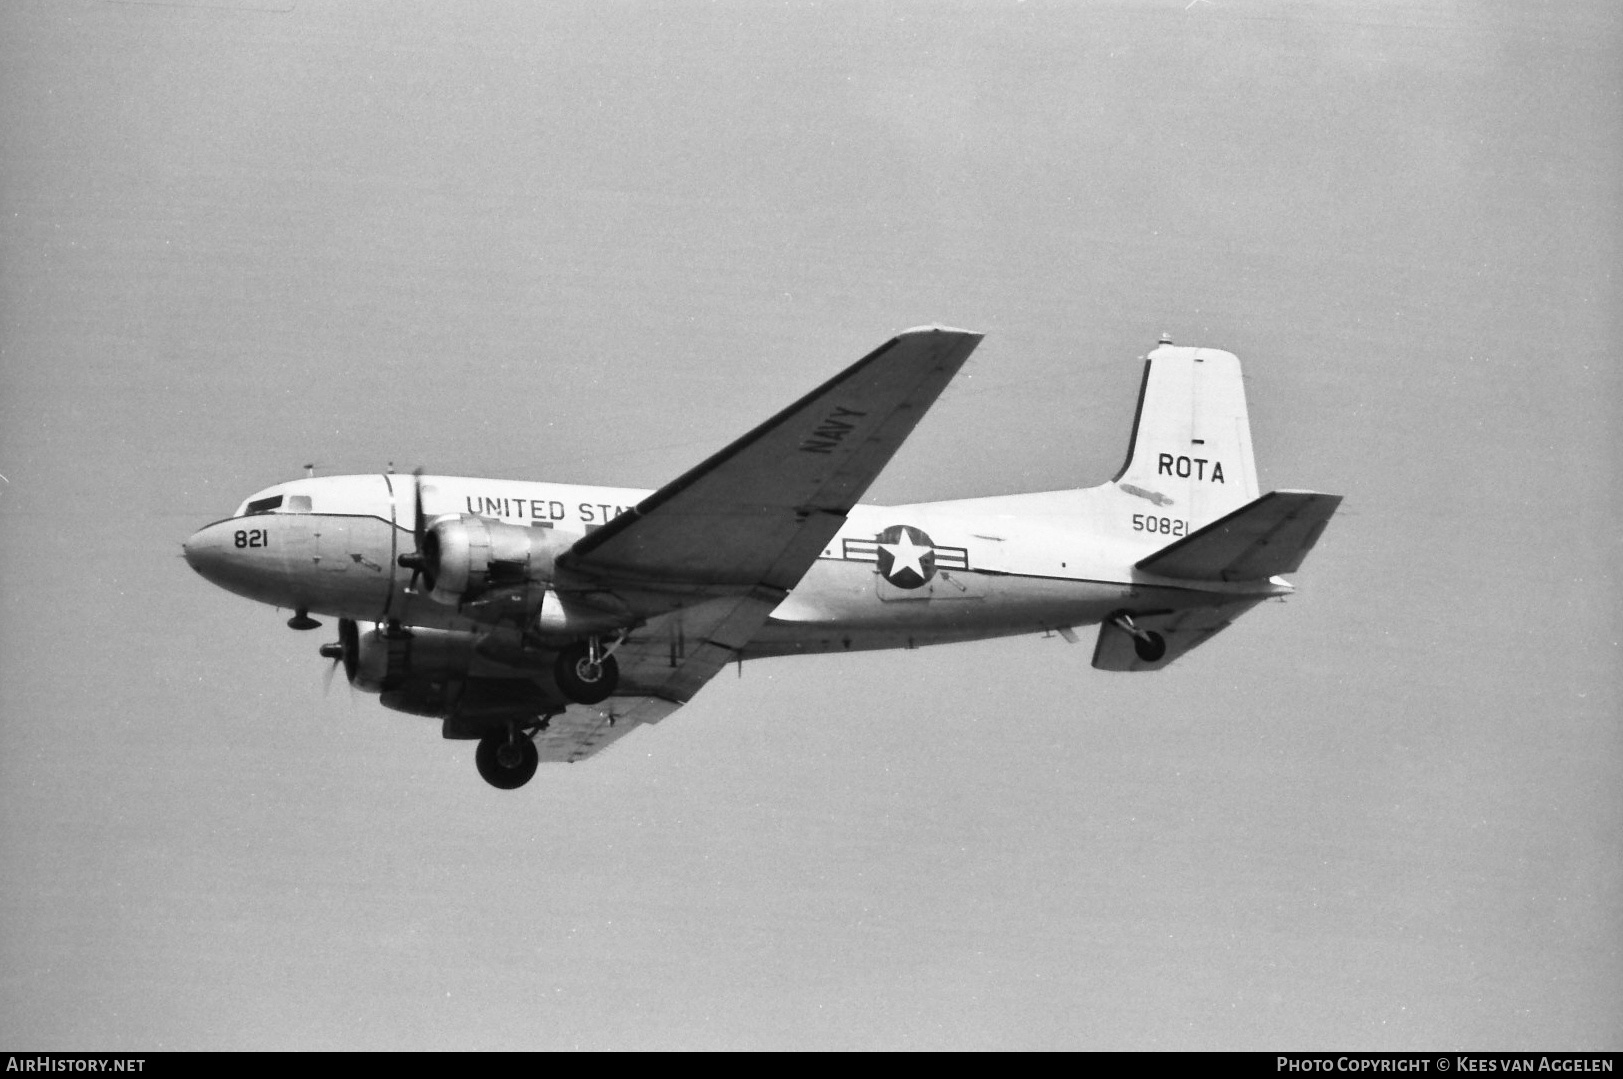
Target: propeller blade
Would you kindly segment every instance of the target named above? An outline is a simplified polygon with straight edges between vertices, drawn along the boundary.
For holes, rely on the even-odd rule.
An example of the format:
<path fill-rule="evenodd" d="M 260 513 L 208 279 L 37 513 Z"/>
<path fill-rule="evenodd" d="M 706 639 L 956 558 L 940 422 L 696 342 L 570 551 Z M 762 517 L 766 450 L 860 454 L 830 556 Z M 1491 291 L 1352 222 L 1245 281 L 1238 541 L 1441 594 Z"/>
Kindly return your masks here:
<path fill-rule="evenodd" d="M 411 553 L 399 555 L 396 563 L 403 568 L 408 568 L 413 571 L 407 589 L 415 592 L 426 567 L 425 546 L 427 535 L 427 522 L 422 499 L 422 482 L 423 470 L 421 466 L 413 470 L 413 532 L 414 548 Z"/>
<path fill-rule="evenodd" d="M 427 529 L 427 525 L 422 498 L 422 483 L 423 469 L 419 465 L 413 472 L 414 484 L 414 542 L 415 548 L 419 555 L 423 554 Z"/>
<path fill-rule="evenodd" d="M 321 658 L 333 660 L 323 676 L 323 697 L 328 697 L 334 675 L 341 664 L 345 668 L 346 684 L 353 707 L 360 643 L 358 624 L 353 619 L 341 618 L 338 623 L 339 640 L 321 646 L 318 651 Z"/>
<path fill-rule="evenodd" d="M 341 640 L 323 645 L 317 650 L 321 657 L 332 661 L 323 676 L 323 698 L 330 696 L 330 688 L 335 672 L 343 661 L 345 652 L 342 637 L 342 627 L 340 627 Z"/>

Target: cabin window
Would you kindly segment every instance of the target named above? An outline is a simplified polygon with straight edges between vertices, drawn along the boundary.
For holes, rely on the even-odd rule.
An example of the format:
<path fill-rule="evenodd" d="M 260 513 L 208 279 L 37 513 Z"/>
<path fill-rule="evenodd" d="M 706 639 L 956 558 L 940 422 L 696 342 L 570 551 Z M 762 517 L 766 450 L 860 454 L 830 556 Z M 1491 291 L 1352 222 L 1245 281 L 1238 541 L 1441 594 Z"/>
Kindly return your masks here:
<path fill-rule="evenodd" d="M 311 495 L 292 495 L 287 498 L 285 512 L 292 513 L 310 513 L 312 508 Z"/>

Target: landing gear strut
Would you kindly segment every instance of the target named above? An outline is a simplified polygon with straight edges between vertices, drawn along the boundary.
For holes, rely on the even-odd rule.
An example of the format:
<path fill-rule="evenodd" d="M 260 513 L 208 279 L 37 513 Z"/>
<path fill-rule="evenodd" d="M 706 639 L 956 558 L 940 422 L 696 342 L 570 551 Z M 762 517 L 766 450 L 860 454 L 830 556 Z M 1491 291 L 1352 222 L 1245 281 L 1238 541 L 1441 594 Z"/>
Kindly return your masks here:
<path fill-rule="evenodd" d="M 1110 619 L 1113 625 L 1132 636 L 1135 652 L 1140 660 L 1146 663 L 1156 663 L 1165 656 L 1167 647 L 1164 637 L 1157 632 L 1140 628 L 1133 621 L 1130 615 L 1121 612 Z"/>
<path fill-rule="evenodd" d="M 554 667 L 555 679 L 560 690 L 572 701 L 582 704 L 596 704 L 608 698 L 614 691 L 618 682 L 618 665 L 613 655 L 603 649 L 600 638 L 594 636 L 585 641 L 569 645 L 560 652 Z"/>
<path fill-rule="evenodd" d="M 528 782 L 536 772 L 539 758 L 538 751 L 531 737 L 514 725 L 504 733 L 489 735 L 480 740 L 476 752 L 476 764 L 481 776 L 494 787 L 506 790 L 519 788 Z"/>

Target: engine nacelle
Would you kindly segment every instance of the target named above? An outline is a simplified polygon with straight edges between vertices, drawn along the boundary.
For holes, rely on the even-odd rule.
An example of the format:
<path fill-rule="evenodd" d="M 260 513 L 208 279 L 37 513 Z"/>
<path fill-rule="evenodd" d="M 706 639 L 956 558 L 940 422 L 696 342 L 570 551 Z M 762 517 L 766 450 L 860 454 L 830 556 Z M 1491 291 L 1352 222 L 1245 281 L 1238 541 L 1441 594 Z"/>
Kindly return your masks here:
<path fill-rule="evenodd" d="M 608 593 L 578 592 L 565 594 L 549 587 L 544 594 L 531 626 L 535 635 L 544 642 L 572 642 L 590 634 L 599 634 L 630 625 L 633 619 L 632 613 L 623 601 Z"/>
<path fill-rule="evenodd" d="M 556 561 L 579 538 L 578 534 L 501 523 L 475 516 L 464 516 L 437 522 L 426 534 L 422 561 L 423 579 L 432 600 L 454 607 L 468 617 L 487 624 L 524 624 L 542 642 L 567 642 L 630 625 L 634 617 L 624 602 L 614 595 L 578 585 L 559 591 L 555 584 Z"/>
<path fill-rule="evenodd" d="M 433 600 L 456 607 L 493 589 L 548 584 L 552 581 L 555 561 L 579 538 L 576 534 L 490 521 L 478 516 L 464 516 L 439 521 L 425 535 L 423 555 L 423 578 Z"/>
<path fill-rule="evenodd" d="M 343 661 L 347 678 L 358 689 L 379 694 L 383 706 L 406 713 L 446 719 L 445 737 L 480 738 L 519 712 L 542 715 L 556 710 L 558 695 L 523 669 L 537 665 L 536 655 L 526 649 L 518 633 L 483 633 L 420 628 L 391 630 L 379 625 L 363 631 L 352 619 L 339 620 L 339 642 L 322 647 L 322 656 Z M 503 665 L 519 669 L 504 674 L 499 668 Z M 477 665 L 482 673 L 476 676 L 470 672 Z"/>
<path fill-rule="evenodd" d="M 396 690 L 410 682 L 430 682 L 466 677 L 478 635 L 463 631 L 417 628 L 390 634 L 383 626 L 360 632 L 356 624 L 346 619 L 340 623 L 341 642 L 346 675 L 354 686 L 367 692 L 380 693 Z"/>

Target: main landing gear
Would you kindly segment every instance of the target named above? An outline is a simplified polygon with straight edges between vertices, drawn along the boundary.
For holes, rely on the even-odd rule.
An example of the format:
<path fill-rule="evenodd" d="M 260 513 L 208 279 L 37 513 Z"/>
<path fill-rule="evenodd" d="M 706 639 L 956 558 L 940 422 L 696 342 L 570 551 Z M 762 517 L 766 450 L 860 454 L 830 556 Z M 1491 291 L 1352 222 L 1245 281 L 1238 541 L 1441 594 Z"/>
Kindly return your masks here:
<path fill-rule="evenodd" d="M 539 753 L 531 735 L 523 731 L 515 724 L 510 726 L 505 733 L 489 735 L 479 741 L 475 757 L 480 776 L 497 789 L 510 790 L 523 786 L 533 777 L 538 767 Z"/>
<path fill-rule="evenodd" d="M 560 652 L 554 667 L 555 680 L 562 693 L 572 701 L 582 704 L 596 704 L 606 699 L 614 692 L 618 682 L 618 665 L 610 649 L 604 650 L 600 638 L 594 636 L 587 640 L 569 645 Z"/>

